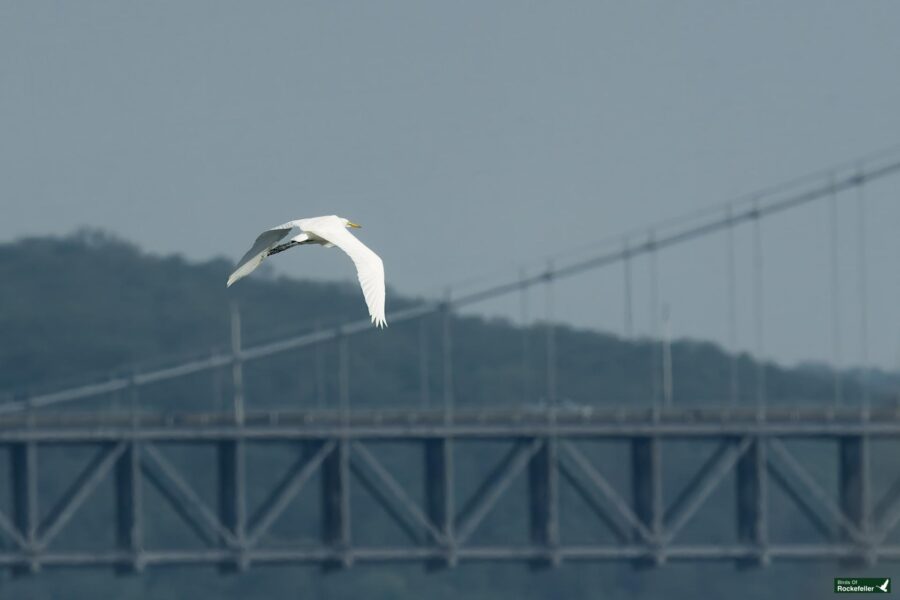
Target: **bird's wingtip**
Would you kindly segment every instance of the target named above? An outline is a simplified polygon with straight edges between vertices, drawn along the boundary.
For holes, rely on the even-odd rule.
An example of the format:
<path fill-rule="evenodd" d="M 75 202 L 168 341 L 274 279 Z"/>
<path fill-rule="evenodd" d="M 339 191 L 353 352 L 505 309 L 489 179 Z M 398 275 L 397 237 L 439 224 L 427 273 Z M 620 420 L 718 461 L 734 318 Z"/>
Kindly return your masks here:
<path fill-rule="evenodd" d="M 229 276 L 227 280 L 226 287 L 230 287 L 245 276 L 236 271 Z"/>

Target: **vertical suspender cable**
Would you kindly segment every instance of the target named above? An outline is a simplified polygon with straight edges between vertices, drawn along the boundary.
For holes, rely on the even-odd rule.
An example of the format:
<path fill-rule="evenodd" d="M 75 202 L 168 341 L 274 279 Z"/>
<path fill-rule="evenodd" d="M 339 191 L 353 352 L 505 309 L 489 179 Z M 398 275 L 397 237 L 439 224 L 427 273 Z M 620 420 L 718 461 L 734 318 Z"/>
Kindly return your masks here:
<path fill-rule="evenodd" d="M 758 207 L 758 198 L 754 202 L 753 242 L 754 290 L 754 323 L 756 342 L 757 384 L 757 410 L 760 417 L 764 413 L 766 402 L 766 370 L 764 360 L 764 343 L 763 310 L 764 295 L 763 282 L 763 262 L 762 241 L 761 220 Z"/>
<path fill-rule="evenodd" d="M 212 381 L 214 408 L 215 412 L 220 413 L 225 412 L 224 391 L 224 373 L 222 367 L 218 367 L 212 370 Z M 217 351 L 214 347 L 210 355 L 215 356 L 219 353 Z"/>
<path fill-rule="evenodd" d="M 316 406 L 320 409 L 326 406 L 325 360 L 324 350 L 322 342 L 318 341 L 313 344 L 314 357 L 315 379 Z M 321 322 L 316 319 L 315 328 L 316 333 L 321 332 Z"/>
<path fill-rule="evenodd" d="M 442 308 L 442 335 L 443 357 L 443 397 L 445 418 L 448 422 L 452 420 L 454 405 L 454 397 L 452 363 L 452 315 L 450 302 L 451 296 L 449 288 L 445 295 L 445 301 Z"/>
<path fill-rule="evenodd" d="M 234 417 L 237 424 L 243 424 L 244 420 L 244 400 L 242 359 L 241 356 L 241 321 L 239 308 L 237 302 L 231 302 L 231 340 L 234 414 Z"/>
<path fill-rule="evenodd" d="M 729 379 L 729 388 L 728 392 L 729 402 L 733 407 L 738 401 L 738 348 L 736 274 L 735 237 L 734 225 L 731 221 L 733 208 L 731 204 L 727 205 L 727 214 L 729 221 L 729 225 L 726 230 L 727 236 L 727 290 L 728 312 L 728 342 L 730 354 Z"/>
<path fill-rule="evenodd" d="M 340 409 L 342 421 L 345 425 L 348 421 L 350 408 L 349 369 L 350 356 L 349 351 L 349 336 L 343 331 L 339 329 L 338 336 L 338 384 Z"/>
<path fill-rule="evenodd" d="M 673 369 L 671 345 L 671 311 L 669 305 L 665 304 L 663 309 L 663 396 L 665 408 L 671 409 L 673 405 Z"/>
<path fill-rule="evenodd" d="M 529 359 L 529 310 L 528 287 L 524 282 L 527 276 L 526 272 L 523 268 L 520 272 L 520 279 L 523 283 L 520 287 L 520 314 L 522 333 L 522 348 L 521 379 L 522 389 L 521 402 L 526 405 L 530 394 Z"/>
<path fill-rule="evenodd" d="M 633 332 L 632 297 L 631 255 L 628 238 L 626 237 L 623 243 L 623 253 L 624 297 L 624 336 L 631 339 Z"/>
<path fill-rule="evenodd" d="M 430 405 L 429 372 L 428 338 L 427 331 L 427 314 L 423 314 L 419 319 L 419 368 L 420 390 L 420 402 L 421 408 L 426 408 Z"/>
<path fill-rule="evenodd" d="M 655 232 L 651 229 L 648 233 L 648 243 L 649 249 L 648 256 L 649 278 L 649 315 L 650 331 L 651 403 L 655 408 L 658 404 L 661 390 L 660 371 L 660 349 L 661 339 L 659 327 L 659 296 L 657 253 L 655 242 Z"/>
<path fill-rule="evenodd" d="M 132 370 L 130 377 L 129 392 L 129 398 L 132 426 L 133 430 L 137 428 L 139 416 L 138 417 L 139 407 L 139 389 L 137 383 L 138 372 L 136 368 Z"/>
<path fill-rule="evenodd" d="M 549 261 L 545 278 L 545 283 L 546 301 L 545 305 L 546 315 L 546 338 L 547 382 L 547 402 L 552 405 L 555 404 L 557 397 L 557 374 L 555 338 L 555 328 L 553 324 L 553 282 L 554 272 L 552 262 Z"/>
<path fill-rule="evenodd" d="M 858 264 L 857 268 L 860 299 L 860 353 L 862 373 L 861 388 L 861 403 L 864 416 L 868 418 L 870 406 L 870 399 L 868 381 L 868 287 L 867 264 L 867 220 L 865 186 L 865 179 L 861 175 L 857 187 L 857 212 Z"/>
<path fill-rule="evenodd" d="M 830 281 L 832 337 L 834 388 L 834 405 L 840 405 L 842 401 L 841 356 L 841 330 L 840 315 L 839 258 L 838 247 L 839 243 L 838 232 L 837 196 L 834 186 L 834 173 L 830 177 L 832 188 L 829 197 L 830 262 Z"/>

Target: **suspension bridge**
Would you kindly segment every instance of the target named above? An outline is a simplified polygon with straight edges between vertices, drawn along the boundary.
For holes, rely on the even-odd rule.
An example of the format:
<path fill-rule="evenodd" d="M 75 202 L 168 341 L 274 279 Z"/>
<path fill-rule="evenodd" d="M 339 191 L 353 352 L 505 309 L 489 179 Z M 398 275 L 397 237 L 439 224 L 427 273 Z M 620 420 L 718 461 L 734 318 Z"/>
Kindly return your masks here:
<path fill-rule="evenodd" d="M 730 560 L 744 566 L 764 566 L 773 560 L 800 559 L 870 563 L 900 559 L 900 475 L 895 471 L 872 473 L 877 458 L 900 440 L 900 405 L 869 389 L 864 370 L 858 402 L 848 403 L 842 372 L 834 370 L 833 396 L 791 405 L 770 404 L 763 344 L 762 223 L 803 205 L 827 203 L 834 242 L 837 196 L 854 198 L 865 225 L 865 187 L 900 174 L 897 156 L 872 159 L 625 237 L 619 247 L 581 260 L 549 263 L 546 269 L 473 291 L 412 305 L 389 315 L 391 325 L 419 322 L 418 373 L 421 403 L 415 408 L 355 408 L 349 382 L 351 341 L 371 328 L 366 318 L 254 346 L 242 345 L 239 310 L 233 309 L 231 350 L 153 370 L 135 371 L 87 385 L 16 398 L 0 404 L 0 450 L 7 458 L 0 472 L 9 496 L 0 500 L 0 566 L 26 573 L 53 566 L 109 566 L 132 572 L 164 564 L 207 564 L 234 571 L 272 563 L 316 563 L 335 569 L 366 562 L 419 561 L 434 569 L 477 560 L 523 561 L 538 568 L 578 560 L 622 560 L 649 567 L 677 560 Z M 749 226 L 753 233 L 753 317 L 757 344 L 752 404 L 738 403 L 737 357 L 732 359 L 730 385 L 715 405 L 673 401 L 671 356 L 655 322 L 651 358 L 652 392 L 642 407 L 560 403 L 556 324 L 544 323 L 541 404 L 476 408 L 459 400 L 454 369 L 454 317 L 460 310 L 613 265 L 622 265 L 626 334 L 633 328 L 632 261 L 646 256 L 654 275 L 657 254 L 708 236 L 725 233 L 728 243 L 727 301 L 732 338 L 736 308 L 733 231 Z M 334 347 L 337 401 L 331 409 L 247 409 L 245 371 L 262 358 Z M 157 410 L 146 399 L 145 389 L 209 373 L 230 399 L 228 409 Z M 724 493 L 729 505 L 721 525 L 731 533 L 700 540 L 689 535 L 691 523 L 705 517 L 707 500 Z M 68 532 L 89 514 L 109 525 L 110 535 L 82 544 Z M 301 509 L 314 524 L 315 533 L 280 535 L 279 518 Z M 780 537 L 787 505 L 811 525 L 809 538 Z M 73 473 L 63 490 L 52 491 L 41 474 L 46 465 L 64 465 Z M 521 532 L 490 527 L 491 514 L 505 510 L 521 512 Z M 184 537 L 154 539 L 162 511 L 170 511 Z M 860 237 L 858 283 L 865 300 L 867 287 L 864 232 Z M 395 528 L 399 534 L 366 540 L 366 531 L 380 518 L 379 531 Z M 429 355 L 435 319 L 438 326 L 439 369 Z M 859 317 L 862 348 L 866 348 L 868 317 L 863 300 Z M 590 520 L 605 529 L 606 535 L 578 536 Z M 325 362 L 315 359 L 317 390 L 323 386 Z M 816 465 L 824 453 L 834 458 L 824 477 Z M 522 382 L 529 383 L 533 366 L 523 360 Z M 838 310 L 831 315 L 835 334 L 840 331 Z M 658 306 L 658 288 L 651 285 L 651 304 Z M 832 291 L 839 285 L 837 269 L 832 267 Z M 574 497 L 582 503 L 580 512 L 570 508 Z M 396 445 L 405 447 L 397 463 Z M 275 473 L 261 482 L 262 471 Z"/>

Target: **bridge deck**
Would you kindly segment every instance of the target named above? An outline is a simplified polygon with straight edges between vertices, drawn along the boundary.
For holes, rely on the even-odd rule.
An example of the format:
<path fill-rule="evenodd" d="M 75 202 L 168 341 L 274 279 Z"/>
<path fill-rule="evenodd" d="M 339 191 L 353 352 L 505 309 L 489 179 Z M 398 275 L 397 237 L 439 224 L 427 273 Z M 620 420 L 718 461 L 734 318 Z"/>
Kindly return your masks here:
<path fill-rule="evenodd" d="M 687 408 L 664 410 L 641 408 L 570 408 L 548 409 L 494 408 L 457 410 L 451 414 L 441 410 L 355 410 L 344 413 L 333 410 L 285 410 L 248 412 L 238 425 L 232 413 L 212 412 L 90 412 L 82 411 L 18 413 L 0 416 L 0 442 L 53 439 L 94 441 L 127 438 L 152 439 L 238 439 L 320 438 L 338 435 L 353 438 L 505 437 L 549 435 L 607 437 L 646 435 L 672 436 L 773 435 L 818 436 L 856 435 L 891 436 L 900 434 L 900 406 L 875 408 L 866 412 L 853 407 L 790 406 L 768 408 L 763 412 L 746 408 Z"/>

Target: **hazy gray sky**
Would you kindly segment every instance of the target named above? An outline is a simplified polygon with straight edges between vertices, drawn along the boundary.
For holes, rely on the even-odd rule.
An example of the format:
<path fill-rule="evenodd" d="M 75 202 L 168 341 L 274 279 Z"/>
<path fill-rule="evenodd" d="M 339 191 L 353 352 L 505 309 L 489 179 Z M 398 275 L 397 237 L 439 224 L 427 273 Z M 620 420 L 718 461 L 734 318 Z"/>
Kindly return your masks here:
<path fill-rule="evenodd" d="M 363 223 L 362 238 L 385 257 L 390 284 L 403 293 L 431 293 L 448 283 L 499 271 L 513 274 L 520 263 L 538 267 L 547 255 L 726 199 L 900 142 L 900 2 L 789 2 L 76 2 L 3 2 L 0 10 L 0 239 L 68 231 L 85 224 L 109 229 L 154 251 L 201 259 L 221 255 L 237 258 L 260 230 L 295 217 L 335 213 Z M 766 346 L 781 360 L 831 357 L 825 210 L 808 210 L 766 229 Z M 672 306 L 674 334 L 720 339 L 726 335 L 721 238 L 661 256 L 662 296 Z M 880 364 L 896 364 L 900 341 L 900 287 L 897 271 L 900 182 L 870 189 L 872 312 L 871 353 Z M 573 323 L 622 330 L 621 270 L 612 270 L 557 287 L 554 309 Z M 842 235 L 844 362 L 858 358 L 851 204 L 845 204 Z M 311 251 L 271 261 L 283 273 L 352 278 L 349 262 L 337 254 Z M 647 330 L 644 264 L 635 264 L 637 329 Z M 740 284 L 741 343 L 751 342 L 748 286 Z M 747 232 L 739 233 L 742 278 L 748 274 Z M 485 308 L 504 311 L 518 304 L 512 300 Z M 541 295 L 530 304 L 539 315 Z"/>

